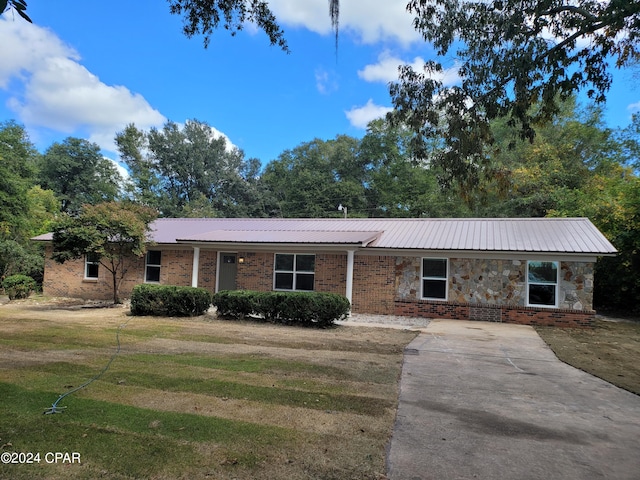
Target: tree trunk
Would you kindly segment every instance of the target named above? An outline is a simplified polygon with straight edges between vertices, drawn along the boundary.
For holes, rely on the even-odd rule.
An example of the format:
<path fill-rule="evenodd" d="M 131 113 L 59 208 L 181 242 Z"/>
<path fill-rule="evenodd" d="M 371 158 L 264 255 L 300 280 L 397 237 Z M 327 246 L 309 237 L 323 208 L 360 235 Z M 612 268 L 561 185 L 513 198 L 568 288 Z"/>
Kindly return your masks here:
<path fill-rule="evenodd" d="M 113 300 L 114 304 L 120 304 L 118 283 L 117 280 L 117 271 L 114 270 L 112 273 L 113 281 Z"/>

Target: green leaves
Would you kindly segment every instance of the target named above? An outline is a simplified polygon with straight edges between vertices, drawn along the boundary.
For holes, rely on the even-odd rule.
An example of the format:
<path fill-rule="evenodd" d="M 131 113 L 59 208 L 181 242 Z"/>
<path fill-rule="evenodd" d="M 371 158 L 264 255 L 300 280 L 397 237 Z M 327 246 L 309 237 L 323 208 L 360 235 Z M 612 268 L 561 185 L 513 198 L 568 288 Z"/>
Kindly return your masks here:
<path fill-rule="evenodd" d="M 100 152 L 100 147 L 96 144 L 83 139 L 68 137 L 62 143 L 57 142 L 47 149 L 40 162 L 40 183 L 43 188 L 53 190 L 61 202 L 61 211 L 76 213 L 84 203 L 98 203 L 104 201 L 113 201 L 119 197 L 122 179 L 115 166 L 110 160 L 104 158 Z"/>
<path fill-rule="evenodd" d="M 408 124 L 416 132 L 415 148 L 416 154 L 425 154 L 423 144 L 426 138 L 443 137 L 445 147 L 430 159 L 433 165 L 442 167 L 447 175 L 444 179 L 470 188 L 477 182 L 479 172 L 488 166 L 494 139 L 488 124 L 491 120 L 507 116 L 512 126 L 518 126 L 521 139 L 533 140 L 536 125 L 551 121 L 559 112 L 561 103 L 583 89 L 597 102 L 604 101 L 611 82 L 609 59 L 614 58 L 618 67 L 627 66 L 640 58 L 637 40 L 640 30 L 640 2 L 631 2 L 578 0 L 568 5 L 562 0 L 502 0 L 498 2 L 442 0 L 411 0 L 406 8 L 415 15 L 414 26 L 443 58 L 454 56 L 461 62 L 458 70 L 460 85 L 444 85 L 435 75 L 442 67 L 430 62 L 422 74 L 403 66 L 399 82 L 391 85 L 390 91 L 396 110 L 392 117 L 395 122 Z"/>
<path fill-rule="evenodd" d="M 183 33 L 190 38 L 198 34 L 203 35 L 205 49 L 209 45 L 211 36 L 216 29 L 221 26 L 233 35 L 242 30 L 245 22 L 253 23 L 265 32 L 269 38 L 271 45 L 278 45 L 285 53 L 289 51 L 283 31 L 278 24 L 266 1 L 256 0 L 168 0 L 171 14 L 183 15 Z"/>
<path fill-rule="evenodd" d="M 150 208 L 132 203 L 105 202 L 95 205 L 84 205 L 78 215 L 73 217 L 67 215 L 53 227 L 53 249 L 52 258 L 59 263 L 81 258 L 88 254 L 94 254 L 100 258 L 100 264 L 113 275 L 114 303 L 118 303 L 118 285 L 126 270 L 125 263 L 134 256 L 142 256 L 146 249 L 148 226 L 151 221 L 156 218 L 156 212 Z"/>
<path fill-rule="evenodd" d="M 12 10 L 18 13 L 22 18 L 32 24 L 32 21 L 26 13 L 27 4 L 25 0 L 0 0 L 0 13 L 4 13 L 9 10 Z"/>
<path fill-rule="evenodd" d="M 116 141 L 123 160 L 129 169 L 131 185 L 129 189 L 133 199 L 155 208 L 165 217 L 194 216 L 219 216 L 223 217 L 246 216 L 263 216 L 267 202 L 258 182 L 259 162 L 255 160 L 245 160 L 243 152 L 229 145 L 224 137 L 220 137 L 207 123 L 189 119 L 182 128 L 174 122 L 167 122 L 162 129 L 153 129 L 144 133 L 131 124 L 124 131 L 117 134 Z"/>

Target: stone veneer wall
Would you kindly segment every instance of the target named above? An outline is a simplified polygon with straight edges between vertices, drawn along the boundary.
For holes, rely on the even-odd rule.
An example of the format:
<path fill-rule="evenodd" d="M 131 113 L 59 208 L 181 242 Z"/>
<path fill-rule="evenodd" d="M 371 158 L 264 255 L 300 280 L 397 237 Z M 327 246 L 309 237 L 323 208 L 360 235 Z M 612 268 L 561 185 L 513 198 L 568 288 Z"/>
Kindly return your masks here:
<path fill-rule="evenodd" d="M 593 289 L 593 262 L 562 262 L 559 284 L 559 308 L 526 307 L 526 260 L 449 258 L 448 301 L 434 301 L 421 299 L 421 257 L 355 255 L 352 312 L 438 318 L 498 321 L 513 323 L 568 326 L 575 325 L 590 325 L 596 313 L 592 311 Z M 46 295 L 109 300 L 112 296 L 110 274 L 101 266 L 98 280 L 83 280 L 84 260 L 70 261 L 62 265 L 51 260 L 51 246 L 47 245 L 43 288 Z M 238 264 L 237 285 L 239 289 L 272 290 L 274 252 L 237 252 L 246 259 L 244 264 Z M 316 259 L 316 290 L 344 294 L 346 286 L 346 254 L 317 254 Z M 193 249 L 162 249 L 161 284 L 191 285 Z M 199 285 L 215 292 L 217 251 L 200 249 Z M 120 289 L 120 298 L 128 298 L 133 286 L 144 281 L 144 258 L 135 258 Z"/>
<path fill-rule="evenodd" d="M 461 319 L 498 321 L 516 323 L 549 325 L 589 325 L 595 316 L 592 309 L 593 293 L 593 262 L 560 262 L 559 300 L 557 309 L 526 306 L 526 260 L 486 259 L 467 259 L 449 258 L 448 297 L 446 301 L 421 300 L 421 257 L 396 257 L 397 294 L 395 314 Z"/>

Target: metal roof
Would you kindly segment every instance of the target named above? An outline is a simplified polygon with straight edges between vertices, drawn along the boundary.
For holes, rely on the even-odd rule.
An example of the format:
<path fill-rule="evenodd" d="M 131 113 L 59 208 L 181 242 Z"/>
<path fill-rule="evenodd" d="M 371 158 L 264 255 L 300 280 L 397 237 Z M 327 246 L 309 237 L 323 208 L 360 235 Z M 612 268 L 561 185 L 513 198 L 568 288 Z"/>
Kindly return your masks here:
<path fill-rule="evenodd" d="M 353 231 L 324 231 L 272 230 L 217 230 L 205 233 L 193 235 L 175 240 L 179 242 L 192 242 L 196 241 L 203 242 L 234 243 L 285 243 L 290 244 L 294 243 L 325 244 L 345 244 L 365 246 L 383 232 Z"/>
<path fill-rule="evenodd" d="M 421 250 L 527 252 L 608 255 L 617 253 L 616 249 L 587 218 L 525 218 L 399 219 L 273 219 L 222 218 L 180 219 L 162 218 L 152 222 L 152 240 L 160 244 L 199 242 L 225 243 L 360 244 L 367 249 L 410 249 Z"/>

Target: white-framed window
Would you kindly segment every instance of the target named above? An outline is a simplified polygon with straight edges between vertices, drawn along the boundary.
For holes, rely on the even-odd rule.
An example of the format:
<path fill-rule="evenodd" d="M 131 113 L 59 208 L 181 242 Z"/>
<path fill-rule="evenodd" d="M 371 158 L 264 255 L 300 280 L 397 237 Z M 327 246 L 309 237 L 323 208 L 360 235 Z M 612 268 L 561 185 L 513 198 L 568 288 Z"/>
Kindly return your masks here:
<path fill-rule="evenodd" d="M 315 272 L 315 254 L 275 254 L 274 279 L 274 290 L 291 290 L 310 291 L 314 290 Z"/>
<path fill-rule="evenodd" d="M 84 278 L 89 280 L 93 280 L 98 279 L 99 275 L 99 264 L 100 258 L 97 254 L 91 253 L 85 254 L 85 271 Z"/>
<path fill-rule="evenodd" d="M 557 307 L 558 302 L 559 262 L 553 261 L 527 261 L 527 305 L 532 306 Z"/>
<path fill-rule="evenodd" d="M 150 250 L 146 252 L 145 261 L 145 282 L 156 283 L 160 281 L 161 257 L 161 251 L 157 250 Z"/>
<path fill-rule="evenodd" d="M 448 259 L 444 258 L 422 258 L 422 298 L 426 299 L 447 300 L 448 284 Z"/>

